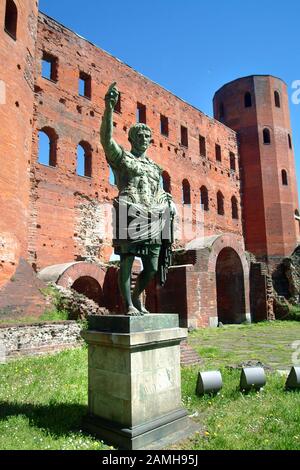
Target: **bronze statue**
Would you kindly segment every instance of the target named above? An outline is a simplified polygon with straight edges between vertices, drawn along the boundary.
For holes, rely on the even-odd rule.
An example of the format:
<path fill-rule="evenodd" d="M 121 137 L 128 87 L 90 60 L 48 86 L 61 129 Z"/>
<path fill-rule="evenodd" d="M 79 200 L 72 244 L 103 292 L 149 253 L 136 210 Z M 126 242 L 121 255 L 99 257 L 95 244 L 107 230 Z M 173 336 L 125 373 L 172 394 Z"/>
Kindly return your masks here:
<path fill-rule="evenodd" d="M 164 191 L 162 184 L 162 168 L 146 156 L 146 152 L 151 143 L 152 131 L 147 125 L 139 123 L 132 126 L 129 131 L 128 139 L 131 144 L 131 151 L 126 151 L 113 140 L 113 111 L 120 95 L 114 82 L 109 88 L 105 97 L 105 108 L 100 131 L 101 142 L 105 152 L 106 158 L 114 173 L 119 194 L 114 201 L 116 224 L 116 234 L 113 241 L 115 253 L 120 255 L 119 287 L 126 306 L 126 314 L 136 316 L 148 313 L 140 298 L 141 294 L 159 269 L 161 284 L 165 281 L 167 269 L 171 261 L 171 247 L 173 239 L 173 218 L 176 210 L 170 194 Z M 131 271 L 135 255 L 142 259 L 143 269 L 138 278 L 133 292 L 131 295 Z"/>

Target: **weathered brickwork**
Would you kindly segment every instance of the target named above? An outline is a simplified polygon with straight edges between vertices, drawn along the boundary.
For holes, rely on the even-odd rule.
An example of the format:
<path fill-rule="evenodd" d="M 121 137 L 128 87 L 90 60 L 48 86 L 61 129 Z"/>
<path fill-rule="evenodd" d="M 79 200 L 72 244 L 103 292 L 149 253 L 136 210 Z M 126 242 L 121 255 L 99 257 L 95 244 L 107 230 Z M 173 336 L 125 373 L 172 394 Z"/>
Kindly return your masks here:
<path fill-rule="evenodd" d="M 28 325 L 24 324 L 16 325 L 0 325 L 0 340 L 2 356 L 1 359 L 5 361 L 24 356 L 29 356 L 40 355 L 80 346 L 83 342 L 80 333 L 82 326 L 75 321 L 54 322 L 44 322 Z"/>
<path fill-rule="evenodd" d="M 222 87 L 216 94 L 214 100 L 214 111 L 215 117 L 220 117 L 220 108 L 223 114 L 222 121 L 237 131 L 239 136 L 244 197 L 243 201 L 244 211 L 245 245 L 247 249 L 256 255 L 269 261 L 275 258 L 275 263 L 284 256 L 289 256 L 295 248 L 299 237 L 299 223 L 295 221 L 295 211 L 298 211 L 298 197 L 295 168 L 287 86 L 282 80 L 271 76 L 254 76 L 236 80 Z M 250 100 L 247 107 L 245 102 L 247 92 Z M 282 171 L 286 172 L 286 181 L 283 177 Z M 269 134 L 269 138 L 264 136 L 265 131 Z"/>
<path fill-rule="evenodd" d="M 4 30 L 6 6 L 6 1 L 0 1 L 0 22 L 1 26 L 0 39 L 0 62 L 1 66 L 0 77 L 1 85 L 0 108 L 1 135 L 0 142 L 0 189 L 0 287 L 13 275 L 18 265 L 20 256 L 27 258 L 27 231 L 29 192 L 29 169 L 31 157 L 32 128 L 35 55 L 37 20 L 37 6 L 34 0 L 14 0 L 18 11 L 17 41 L 12 36 L 8 30 Z"/>
<path fill-rule="evenodd" d="M 112 254 L 110 225 L 111 213 L 109 207 L 118 190 L 109 179 L 109 170 L 99 138 L 99 128 L 104 109 L 104 97 L 109 85 L 115 80 L 121 93 L 120 107 L 114 112 L 114 137 L 125 149 L 130 147 L 127 137 L 130 126 L 137 121 L 137 107 L 141 117 L 153 129 L 153 142 L 148 155 L 163 167 L 170 191 L 179 210 L 178 223 L 182 209 L 191 206 L 190 223 L 194 229 L 201 227 L 196 210 L 202 200 L 204 207 L 203 230 L 176 235 L 175 248 L 185 248 L 185 252 L 177 252 L 165 288 L 158 287 L 153 281 L 148 290 L 147 304 L 153 312 L 180 312 L 182 324 L 197 327 L 215 325 L 220 321 L 237 322 L 252 318 L 262 319 L 272 317 L 272 288 L 269 275 L 283 258 L 294 252 L 299 236 L 299 212 L 292 139 L 286 85 L 279 79 L 269 76 L 255 76 L 239 79 L 224 86 L 216 94 L 214 100 L 214 120 L 54 20 L 39 12 L 37 0 L 2 0 L 0 7 L 0 24 L 6 24 L 0 31 L 0 62 L 5 65 L 0 72 L 1 167 L 0 176 L 0 308 L 14 316 L 23 315 L 38 316 L 45 306 L 39 290 L 43 284 L 34 274 L 61 272 L 55 281 L 101 298 L 100 304 L 119 314 L 123 309 L 117 286 L 117 267 L 105 266 Z M 245 249 L 267 264 L 270 272 L 262 274 L 260 264 L 252 269 L 245 254 Z M 49 148 L 49 162 L 39 161 L 42 146 L 39 135 L 47 136 L 51 144 Z M 78 175 L 78 145 L 85 153 L 85 170 Z M 14 31 L 14 7 L 18 13 Z"/>

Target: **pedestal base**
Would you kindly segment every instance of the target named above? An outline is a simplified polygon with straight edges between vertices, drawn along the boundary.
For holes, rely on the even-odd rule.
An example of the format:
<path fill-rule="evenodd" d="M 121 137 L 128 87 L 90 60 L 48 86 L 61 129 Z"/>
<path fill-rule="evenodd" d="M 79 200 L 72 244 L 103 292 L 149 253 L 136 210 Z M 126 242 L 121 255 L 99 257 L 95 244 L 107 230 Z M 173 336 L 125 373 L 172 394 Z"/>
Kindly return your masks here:
<path fill-rule="evenodd" d="M 91 317 L 89 323 L 90 329 L 82 334 L 89 347 L 89 415 L 85 418 L 84 427 L 109 444 L 125 449 L 135 450 L 142 449 L 158 449 L 188 437 L 196 431 L 196 427 L 187 417 L 187 413 L 181 406 L 180 353 L 180 342 L 187 337 L 187 330 L 178 327 L 178 315 L 170 314 L 155 314 L 142 317 L 111 316 Z"/>
<path fill-rule="evenodd" d="M 95 416 L 88 416 L 84 418 L 83 426 L 87 430 L 108 444 L 114 445 L 120 449 L 133 450 L 148 450 L 153 449 L 158 450 L 182 440 L 186 439 L 194 434 L 198 428 L 187 416 L 187 413 L 183 410 L 179 410 L 177 413 L 175 412 L 148 423 L 131 428 L 125 428 L 115 422 L 108 421 Z"/>

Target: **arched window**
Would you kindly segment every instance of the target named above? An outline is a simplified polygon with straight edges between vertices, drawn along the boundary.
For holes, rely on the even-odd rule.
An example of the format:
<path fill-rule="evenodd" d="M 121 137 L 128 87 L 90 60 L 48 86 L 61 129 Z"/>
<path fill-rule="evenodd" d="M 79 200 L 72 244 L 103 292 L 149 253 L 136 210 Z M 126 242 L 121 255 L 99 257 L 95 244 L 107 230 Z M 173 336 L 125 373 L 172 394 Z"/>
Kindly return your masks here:
<path fill-rule="evenodd" d="M 78 146 L 77 149 L 77 174 L 80 176 L 91 177 L 92 175 L 92 151 L 91 146 L 87 142 L 81 141 Z"/>
<path fill-rule="evenodd" d="M 204 186 L 203 185 L 200 189 L 200 200 L 202 208 L 204 211 L 208 211 L 209 209 L 209 204 L 208 191 L 206 187 Z"/>
<path fill-rule="evenodd" d="M 232 218 L 234 219 L 238 219 L 239 218 L 238 213 L 238 202 L 235 196 L 234 195 L 231 199 L 232 214 Z"/>
<path fill-rule="evenodd" d="M 292 149 L 292 141 L 291 136 L 292 135 L 288 134 L 288 138 L 289 148 Z"/>
<path fill-rule="evenodd" d="M 232 171 L 236 171 L 236 163 L 235 154 L 231 152 L 230 153 L 230 168 Z"/>
<path fill-rule="evenodd" d="M 5 21 L 5 30 L 15 41 L 17 38 L 17 29 L 18 11 L 16 6 L 13 0 L 6 0 Z"/>
<path fill-rule="evenodd" d="M 116 181 L 114 173 L 111 167 L 109 167 L 109 183 L 113 186 L 117 185 L 116 184 Z"/>
<path fill-rule="evenodd" d="M 251 107 L 252 107 L 252 97 L 250 92 L 246 92 L 248 93 L 245 93 L 244 98 L 244 104 L 246 108 Z"/>
<path fill-rule="evenodd" d="M 279 108 L 281 107 L 280 99 L 280 95 L 278 91 L 276 91 L 275 90 L 274 95 L 275 106 Z"/>
<path fill-rule="evenodd" d="M 38 136 L 38 162 L 44 165 L 55 167 L 57 164 L 57 142 L 58 138 L 57 135 L 53 129 L 45 127 L 39 131 Z"/>
<path fill-rule="evenodd" d="M 282 185 L 287 186 L 288 184 L 288 180 L 287 171 L 283 169 L 281 172 L 282 180 Z"/>
<path fill-rule="evenodd" d="M 183 204 L 187 204 L 187 205 L 191 204 L 190 188 L 190 184 L 189 184 L 188 180 L 184 179 L 182 183 L 182 200 Z"/>
<path fill-rule="evenodd" d="M 169 175 L 166 171 L 163 171 L 162 176 L 162 184 L 163 188 L 166 192 L 171 194 L 171 179 Z"/>
<path fill-rule="evenodd" d="M 263 140 L 264 144 L 271 144 L 271 134 L 269 129 L 267 128 L 266 127 L 263 131 Z"/>
<path fill-rule="evenodd" d="M 219 215 L 224 215 L 224 198 L 223 194 L 219 191 L 218 190 L 217 197 L 217 211 Z"/>

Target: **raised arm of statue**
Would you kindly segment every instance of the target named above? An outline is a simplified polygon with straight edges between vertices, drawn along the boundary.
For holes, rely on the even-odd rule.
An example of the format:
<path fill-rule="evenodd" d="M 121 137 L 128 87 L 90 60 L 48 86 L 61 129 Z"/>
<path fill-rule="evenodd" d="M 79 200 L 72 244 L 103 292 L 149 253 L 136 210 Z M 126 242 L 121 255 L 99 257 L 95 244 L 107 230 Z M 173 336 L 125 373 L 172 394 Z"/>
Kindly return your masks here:
<path fill-rule="evenodd" d="M 100 131 L 100 137 L 101 143 L 104 149 L 107 160 L 113 166 L 117 164 L 119 159 L 122 155 L 122 151 L 119 145 L 114 141 L 113 136 L 113 114 L 114 108 L 118 100 L 119 94 L 118 90 L 116 86 L 116 81 L 110 85 L 105 96 L 105 109 L 102 120 Z"/>

